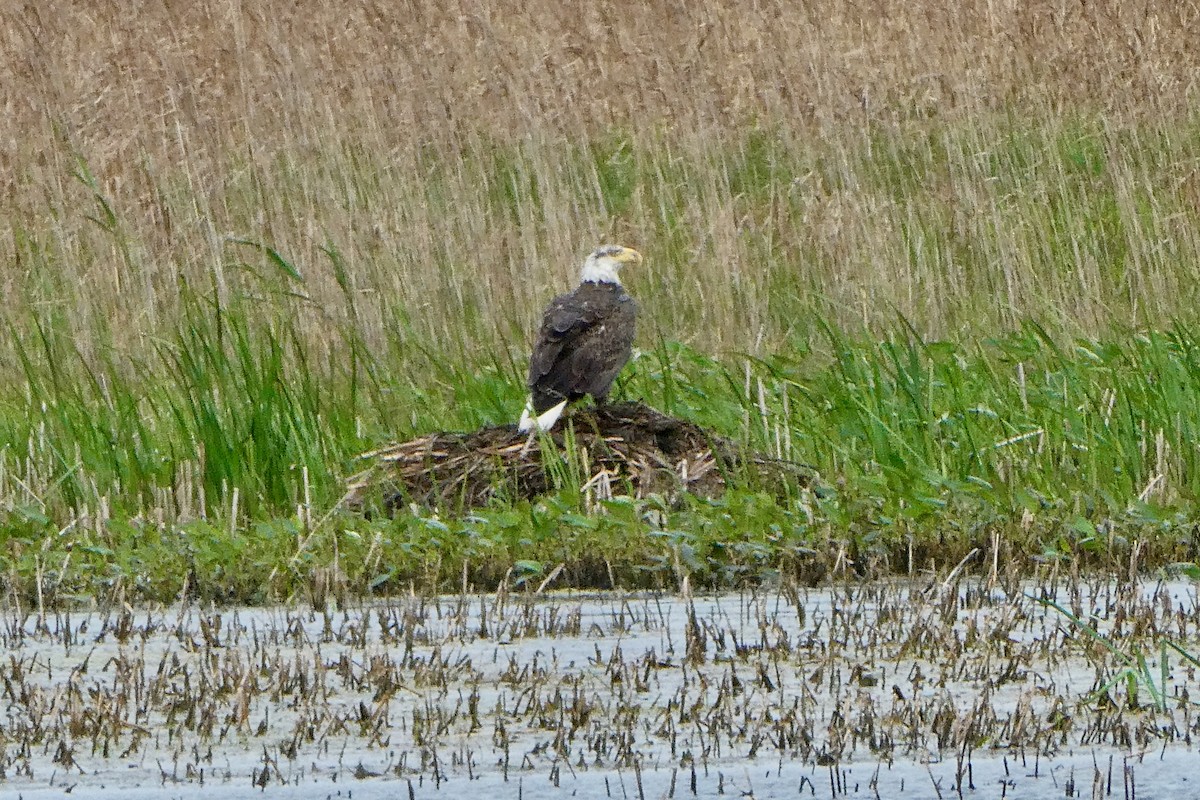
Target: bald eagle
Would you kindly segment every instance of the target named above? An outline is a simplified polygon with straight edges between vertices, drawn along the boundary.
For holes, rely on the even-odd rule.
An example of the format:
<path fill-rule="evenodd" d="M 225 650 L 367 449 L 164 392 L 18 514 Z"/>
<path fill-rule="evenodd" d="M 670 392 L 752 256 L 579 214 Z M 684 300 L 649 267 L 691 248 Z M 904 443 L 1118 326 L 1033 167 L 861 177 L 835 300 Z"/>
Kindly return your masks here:
<path fill-rule="evenodd" d="M 606 244 L 591 253 L 582 266 L 579 285 L 574 291 L 555 297 L 545 312 L 531 358 L 527 384 L 531 394 L 518 426 L 519 431 L 550 430 L 569 402 L 590 394 L 597 403 L 604 402 L 617 375 L 630 357 L 636 327 L 637 305 L 621 284 L 618 275 L 620 268 L 629 263 L 640 264 L 643 257 L 634 249 Z"/>

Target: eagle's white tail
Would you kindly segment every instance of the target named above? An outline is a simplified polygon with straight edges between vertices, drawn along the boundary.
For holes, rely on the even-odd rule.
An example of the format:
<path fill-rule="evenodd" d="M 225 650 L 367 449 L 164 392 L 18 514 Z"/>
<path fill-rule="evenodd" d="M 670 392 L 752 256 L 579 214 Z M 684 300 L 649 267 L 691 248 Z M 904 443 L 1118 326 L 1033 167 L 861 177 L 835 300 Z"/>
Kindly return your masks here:
<path fill-rule="evenodd" d="M 527 433 L 534 430 L 543 431 L 549 431 L 557 421 L 563 412 L 567 404 L 565 399 L 539 415 L 535 416 L 531 397 L 524 407 L 518 426 L 518 432 Z"/>

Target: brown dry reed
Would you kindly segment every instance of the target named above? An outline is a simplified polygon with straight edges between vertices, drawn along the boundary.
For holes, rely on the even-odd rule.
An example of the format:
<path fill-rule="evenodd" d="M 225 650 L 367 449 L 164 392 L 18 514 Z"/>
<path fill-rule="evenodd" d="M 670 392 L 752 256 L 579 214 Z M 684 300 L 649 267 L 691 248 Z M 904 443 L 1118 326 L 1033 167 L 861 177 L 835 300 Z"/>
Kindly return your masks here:
<path fill-rule="evenodd" d="M 350 320 L 368 347 L 410 339 L 441 356 L 522 349 L 534 318 L 550 293 L 567 285 L 586 250 L 606 239 L 637 245 L 651 257 L 642 274 L 630 276 L 647 312 L 647 338 L 679 339 L 715 351 L 770 352 L 816 308 L 835 324 L 887 325 L 900 313 L 926 335 L 944 335 L 972 324 L 1004 328 L 1033 315 L 1077 331 L 1163 320 L 1195 300 L 1197 147 L 1171 120 L 1186 120 L 1197 86 L 1197 5 L 1184 2 L 658 2 L 572 6 L 553 3 L 280 3 L 6 3 L 0 28 L 0 211 L 8 224 L 0 243 L 7 322 L 20 333 L 37 315 L 64 314 L 86 359 L 97 340 L 135 358 L 178 317 L 180 281 L 263 297 L 287 313 L 316 356 L 339 357 L 328 331 Z M 296 305 L 255 281 L 271 272 L 267 254 L 232 241 L 243 238 L 270 245 L 305 276 Z M 393 353 L 396 369 L 416 366 L 415 349 Z"/>

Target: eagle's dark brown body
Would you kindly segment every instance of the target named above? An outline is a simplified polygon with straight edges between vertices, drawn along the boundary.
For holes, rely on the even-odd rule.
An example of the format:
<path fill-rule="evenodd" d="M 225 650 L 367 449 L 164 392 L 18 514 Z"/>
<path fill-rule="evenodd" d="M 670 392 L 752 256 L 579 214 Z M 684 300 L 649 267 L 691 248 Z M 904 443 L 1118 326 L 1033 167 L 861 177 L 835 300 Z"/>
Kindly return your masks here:
<path fill-rule="evenodd" d="M 534 410 L 540 414 L 564 400 L 571 401 L 590 395 L 599 403 L 605 400 L 617 375 L 630 357 L 636 328 L 637 305 L 619 282 L 583 281 L 574 291 L 555 297 L 545 313 L 531 359 L 528 380 Z"/>

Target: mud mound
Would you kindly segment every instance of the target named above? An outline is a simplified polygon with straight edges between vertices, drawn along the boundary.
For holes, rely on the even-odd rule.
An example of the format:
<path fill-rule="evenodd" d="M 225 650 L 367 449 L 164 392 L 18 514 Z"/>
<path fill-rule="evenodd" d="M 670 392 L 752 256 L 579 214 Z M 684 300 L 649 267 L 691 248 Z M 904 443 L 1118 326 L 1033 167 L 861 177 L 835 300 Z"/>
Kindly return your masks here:
<path fill-rule="evenodd" d="M 514 424 L 486 427 L 472 433 L 435 433 L 364 454 L 372 465 L 349 480 L 346 505 L 365 511 L 380 505 L 386 514 L 408 504 L 481 506 L 493 498 L 533 498 L 554 488 L 574 484 L 600 498 L 626 494 L 640 497 L 657 492 L 674 499 L 681 491 L 714 498 L 724 492 L 727 476 L 749 470 L 774 482 L 786 479 L 807 481 L 812 472 L 803 467 L 743 452 L 739 446 L 692 423 L 660 413 L 641 403 L 621 403 L 574 411 L 549 434 L 532 436 L 518 432 Z"/>

